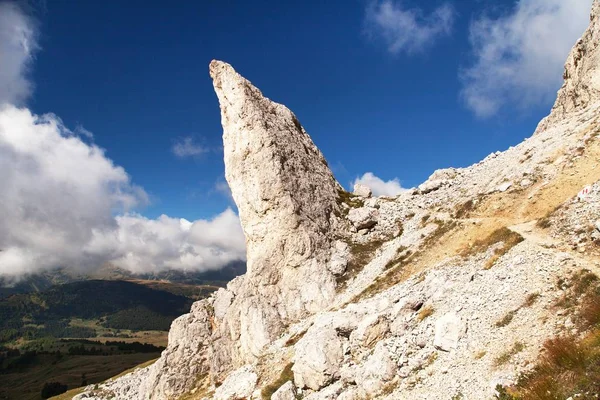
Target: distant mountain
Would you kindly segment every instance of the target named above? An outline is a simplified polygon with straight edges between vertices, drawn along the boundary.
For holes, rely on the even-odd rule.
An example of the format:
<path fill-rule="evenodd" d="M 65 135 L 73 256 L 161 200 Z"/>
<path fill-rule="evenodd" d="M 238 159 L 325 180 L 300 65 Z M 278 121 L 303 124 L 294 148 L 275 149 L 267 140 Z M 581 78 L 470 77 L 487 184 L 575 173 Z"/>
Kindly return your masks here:
<path fill-rule="evenodd" d="M 0 300 L 10 295 L 43 291 L 55 285 L 88 280 L 108 280 L 131 281 L 155 281 L 193 285 L 225 286 L 228 281 L 246 272 L 246 262 L 235 261 L 218 270 L 204 272 L 169 270 L 153 273 L 135 274 L 110 264 L 105 265 L 97 269 L 85 273 L 65 268 L 60 268 L 28 276 L 15 283 L 0 277 Z"/>
<path fill-rule="evenodd" d="M 90 280 L 54 286 L 44 291 L 12 295 L 0 301 L 0 344 L 17 339 L 34 339 L 46 337 L 95 337 L 97 328 L 125 329 L 135 331 L 148 330 L 168 330 L 173 319 L 189 311 L 192 302 L 191 298 L 152 288 L 147 285 L 124 281 Z M 88 323 L 72 324 L 73 319 L 88 321 Z"/>

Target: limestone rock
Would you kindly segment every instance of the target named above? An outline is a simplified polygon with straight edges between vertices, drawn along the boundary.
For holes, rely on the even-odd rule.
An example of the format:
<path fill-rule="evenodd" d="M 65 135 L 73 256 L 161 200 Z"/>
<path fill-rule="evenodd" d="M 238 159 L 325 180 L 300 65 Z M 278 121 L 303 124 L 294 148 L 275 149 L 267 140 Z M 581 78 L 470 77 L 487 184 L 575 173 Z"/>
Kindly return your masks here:
<path fill-rule="evenodd" d="M 395 376 L 397 368 L 396 364 L 392 358 L 390 353 L 383 342 L 379 342 L 373 353 L 359 370 L 356 379 L 356 383 L 366 392 L 368 396 L 372 398 L 382 389 L 386 382 L 390 381 Z"/>
<path fill-rule="evenodd" d="M 294 380 L 297 386 L 301 388 L 307 387 L 314 390 L 318 390 L 331 382 L 338 373 L 343 356 L 343 347 L 342 342 L 335 329 L 328 327 L 306 335 L 295 345 L 294 366 L 291 368 L 294 373 Z"/>
<path fill-rule="evenodd" d="M 245 366 L 231 373 L 219 387 L 215 390 L 214 399 L 217 400 L 231 400 L 246 399 L 250 397 L 256 386 L 258 378 L 251 366 Z"/>
<path fill-rule="evenodd" d="M 224 146 L 225 174 L 238 209 L 247 244 L 247 274 L 241 278 L 233 297 L 221 292 L 217 293 L 212 368 L 214 376 L 222 377 L 230 370 L 255 360 L 263 348 L 278 338 L 286 323 L 296 321 L 329 305 L 334 297 L 336 286 L 335 275 L 342 267 L 339 263 L 331 268 L 327 267 L 334 251 L 333 234 L 336 222 L 335 215 L 339 213 L 338 197 L 342 189 L 333 176 L 325 160 L 295 116 L 289 109 L 264 97 L 261 92 L 226 63 L 214 60 L 210 65 L 210 74 L 220 104 Z"/>
<path fill-rule="evenodd" d="M 418 186 L 418 191 L 422 194 L 426 194 L 432 192 L 441 188 L 441 187 L 449 184 L 449 181 L 445 179 L 438 179 L 434 180 L 429 180 Z"/>
<path fill-rule="evenodd" d="M 547 129 L 552 125 L 564 119 L 570 114 L 580 111 L 597 102 L 600 98 L 600 23 L 599 19 L 600 13 L 600 4 L 599 0 L 593 0 L 590 19 L 591 23 L 583 35 L 577 42 L 571 51 L 566 62 L 563 76 L 564 80 L 563 84 L 558 92 L 556 101 L 549 116 L 543 119 L 538 126 L 536 134 Z"/>
<path fill-rule="evenodd" d="M 373 347 L 375 343 L 381 341 L 390 330 L 390 325 L 388 320 L 384 316 L 375 314 L 365 318 L 351 334 L 350 337 L 350 342 L 353 347 L 358 347 L 369 348 Z"/>
<path fill-rule="evenodd" d="M 281 386 L 271 397 L 271 400 L 295 400 L 297 397 L 296 389 L 292 381 L 288 381 Z"/>
<path fill-rule="evenodd" d="M 357 230 L 370 229 L 374 227 L 377 223 L 378 213 L 377 209 L 366 207 L 360 207 L 362 208 L 351 209 L 348 214 L 348 219 L 353 225 Z"/>
<path fill-rule="evenodd" d="M 358 183 L 354 185 L 353 192 L 356 195 L 367 198 L 371 197 L 372 193 L 371 189 L 367 186 L 363 184 Z"/>
<path fill-rule="evenodd" d="M 437 320 L 435 326 L 435 331 L 434 346 L 445 351 L 449 351 L 457 348 L 459 340 L 462 338 L 466 330 L 466 326 L 460 317 L 453 312 L 451 312 L 444 315 Z"/>

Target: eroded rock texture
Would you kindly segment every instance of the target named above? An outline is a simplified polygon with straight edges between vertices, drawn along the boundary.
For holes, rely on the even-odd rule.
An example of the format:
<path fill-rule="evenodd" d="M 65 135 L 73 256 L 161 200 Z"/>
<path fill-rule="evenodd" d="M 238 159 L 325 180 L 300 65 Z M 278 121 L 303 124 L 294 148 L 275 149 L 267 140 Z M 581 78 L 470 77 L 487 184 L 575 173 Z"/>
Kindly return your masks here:
<path fill-rule="evenodd" d="M 563 85 L 558 92 L 556 101 L 550 115 L 541 121 L 536 132 L 544 130 L 558 121 L 565 119 L 569 114 L 581 111 L 597 102 L 600 98 L 600 22 L 598 18 L 600 14 L 600 2 L 594 0 L 590 17 L 590 24 L 588 28 L 572 49 L 565 64 Z"/>
<path fill-rule="evenodd" d="M 264 347 L 278 337 L 286 325 L 328 306 L 334 298 L 336 285 L 335 278 L 329 266 L 332 255 L 332 239 L 341 186 L 335 180 L 325 160 L 295 116 L 289 109 L 264 97 L 261 92 L 226 63 L 214 60 L 210 65 L 210 72 L 220 104 L 223 132 L 226 177 L 238 208 L 247 244 L 247 274 L 215 297 L 220 305 L 225 297 L 230 304 L 226 309 L 221 308 L 216 319 L 214 373 L 219 377 L 230 365 L 238 366 L 256 359 Z"/>

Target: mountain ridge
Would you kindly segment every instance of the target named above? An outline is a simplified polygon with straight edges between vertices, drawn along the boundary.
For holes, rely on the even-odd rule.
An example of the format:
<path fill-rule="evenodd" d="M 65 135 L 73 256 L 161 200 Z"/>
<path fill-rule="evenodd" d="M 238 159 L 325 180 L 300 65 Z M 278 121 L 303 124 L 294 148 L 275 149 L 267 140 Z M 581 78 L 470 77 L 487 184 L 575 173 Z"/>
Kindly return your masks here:
<path fill-rule="evenodd" d="M 533 136 L 503 152 L 496 152 L 470 167 L 438 170 L 424 183 L 393 198 L 373 197 L 361 190 L 353 194 L 341 190 L 323 158 L 291 111 L 265 97 L 227 63 L 213 61 L 209 67 L 219 101 L 224 132 L 226 175 L 238 207 L 248 246 L 248 273 L 233 280 L 211 298 L 194 303 L 191 312 L 173 321 L 167 349 L 155 364 L 80 394 L 74 399 L 262 399 L 291 400 L 297 398 L 354 400 L 371 398 L 408 399 L 426 398 L 477 399 L 509 396 L 505 388 L 517 387 L 522 376 L 533 376 L 540 352 L 547 351 L 554 337 L 569 337 L 572 343 L 591 331 L 578 307 L 596 295 L 593 271 L 597 271 L 600 210 L 600 169 L 596 168 L 600 153 L 600 128 L 597 56 L 600 1 L 593 0 L 590 26 L 575 46 L 566 62 L 565 83 L 549 116 L 542 120 Z M 567 397 L 594 387 L 571 384 L 559 388 Z"/>

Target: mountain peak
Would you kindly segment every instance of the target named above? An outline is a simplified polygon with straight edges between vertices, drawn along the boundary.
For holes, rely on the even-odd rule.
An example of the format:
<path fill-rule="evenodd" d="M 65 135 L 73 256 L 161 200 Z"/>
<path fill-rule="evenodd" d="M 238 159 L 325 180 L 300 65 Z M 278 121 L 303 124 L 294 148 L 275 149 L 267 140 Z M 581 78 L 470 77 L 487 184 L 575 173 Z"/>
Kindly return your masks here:
<path fill-rule="evenodd" d="M 590 16 L 590 24 L 582 36 L 577 42 L 571 51 L 565 64 L 562 87 L 558 91 L 555 103 L 549 116 L 543 119 L 537 128 L 536 133 L 542 131 L 571 114 L 579 112 L 596 103 L 600 98 L 600 0 L 594 0 Z"/>

